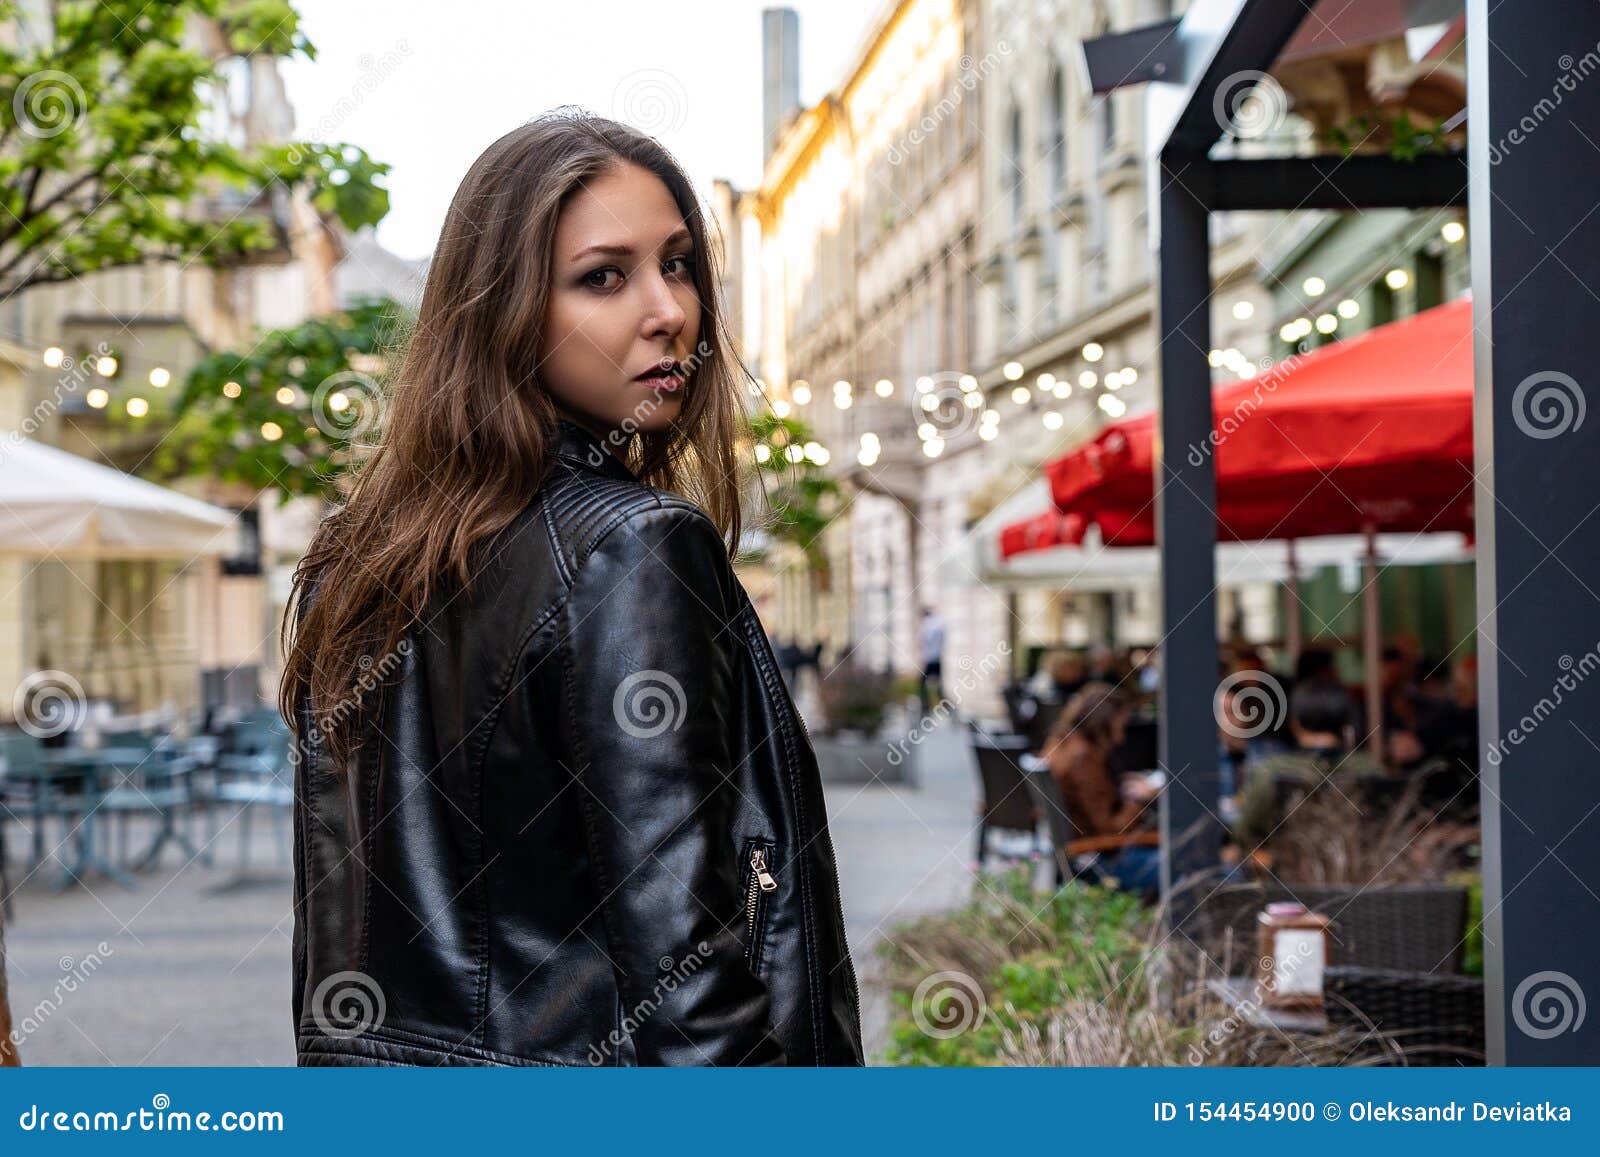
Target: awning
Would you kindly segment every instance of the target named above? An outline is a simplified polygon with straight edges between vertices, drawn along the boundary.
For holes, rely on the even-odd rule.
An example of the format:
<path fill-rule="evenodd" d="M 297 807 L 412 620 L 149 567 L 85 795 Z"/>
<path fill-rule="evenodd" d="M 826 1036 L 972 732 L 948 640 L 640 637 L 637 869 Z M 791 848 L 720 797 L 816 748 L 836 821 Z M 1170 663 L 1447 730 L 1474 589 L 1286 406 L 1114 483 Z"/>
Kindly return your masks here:
<path fill-rule="evenodd" d="M 237 549 L 238 518 L 231 512 L 12 432 L 0 435 L 0 555 L 22 556 L 182 558 L 233 553 Z"/>
<path fill-rule="evenodd" d="M 1048 485 L 1042 477 L 1025 485 L 972 528 L 972 570 L 984 583 L 1025 586 L 1049 586 L 1084 591 L 1120 590 L 1156 583 L 1159 557 L 1153 546 L 1124 547 L 1106 541 L 1097 525 L 1053 545 L 1007 552 L 1004 545 L 1028 533 L 1042 535 L 1047 527 L 1062 527 L 1066 517 L 1051 509 Z M 1218 583 L 1223 585 L 1284 581 L 1289 575 L 1290 546 L 1282 540 L 1219 542 L 1216 553 Z M 1471 542 L 1460 532 L 1382 534 L 1377 537 L 1378 556 L 1387 565 L 1417 565 L 1466 561 L 1473 557 Z M 1364 556 L 1367 544 L 1359 535 L 1336 535 L 1296 541 L 1294 548 L 1296 568 L 1302 573 L 1321 566 L 1345 563 Z"/>
<path fill-rule="evenodd" d="M 1188 452 L 1215 456 L 1219 539 L 1242 541 L 1352 533 L 1370 524 L 1381 531 L 1471 531 L 1473 494 L 1472 387 L 1472 304 L 1464 298 L 1279 363 L 1260 375 L 1215 389 L 1213 441 Z M 1057 509 L 1100 525 L 1107 540 L 1131 546 L 1154 542 L 1155 414 L 1149 411 L 1110 425 L 1089 443 L 1045 466 Z"/>

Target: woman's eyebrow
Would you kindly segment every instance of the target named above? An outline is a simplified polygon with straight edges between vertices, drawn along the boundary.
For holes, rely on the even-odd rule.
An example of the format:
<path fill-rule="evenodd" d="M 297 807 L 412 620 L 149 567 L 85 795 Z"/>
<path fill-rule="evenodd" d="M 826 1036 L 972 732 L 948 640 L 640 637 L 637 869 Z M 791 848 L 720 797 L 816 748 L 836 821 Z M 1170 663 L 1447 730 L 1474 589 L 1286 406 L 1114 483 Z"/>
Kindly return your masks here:
<path fill-rule="evenodd" d="M 626 244 L 594 244 L 586 247 L 572 256 L 571 261 L 578 261 L 591 254 L 602 254 L 620 256 L 629 256 L 635 252 L 634 247 Z M 668 247 L 691 239 L 691 235 L 686 226 L 675 231 L 663 240 L 660 247 Z"/>

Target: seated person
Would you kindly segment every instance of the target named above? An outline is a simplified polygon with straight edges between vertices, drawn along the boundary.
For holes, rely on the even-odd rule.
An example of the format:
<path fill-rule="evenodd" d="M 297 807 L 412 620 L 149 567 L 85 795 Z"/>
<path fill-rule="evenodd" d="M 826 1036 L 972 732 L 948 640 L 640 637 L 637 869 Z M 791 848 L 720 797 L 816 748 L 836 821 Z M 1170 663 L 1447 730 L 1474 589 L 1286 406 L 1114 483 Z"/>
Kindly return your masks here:
<path fill-rule="evenodd" d="M 1126 698 L 1109 683 L 1088 683 L 1065 705 L 1040 752 L 1061 792 L 1064 809 L 1078 837 L 1122 837 L 1126 840 L 1100 856 L 1096 869 L 1126 889 L 1143 894 L 1153 893 L 1159 881 L 1160 851 L 1144 820 L 1148 806 L 1156 797 L 1158 791 L 1143 780 L 1134 779 L 1120 785 L 1113 768 L 1112 755 L 1125 736 L 1129 710 Z"/>
<path fill-rule="evenodd" d="M 1295 746 L 1290 752 L 1266 757 L 1247 766 L 1244 783 L 1237 797 L 1237 817 L 1232 828 L 1235 840 L 1246 854 L 1258 848 L 1280 825 L 1278 784 L 1282 781 L 1299 782 L 1312 791 L 1330 780 L 1337 785 L 1384 777 L 1384 769 L 1363 750 L 1352 750 L 1354 708 L 1343 688 L 1323 683 L 1298 684 L 1289 701 L 1289 728 Z"/>

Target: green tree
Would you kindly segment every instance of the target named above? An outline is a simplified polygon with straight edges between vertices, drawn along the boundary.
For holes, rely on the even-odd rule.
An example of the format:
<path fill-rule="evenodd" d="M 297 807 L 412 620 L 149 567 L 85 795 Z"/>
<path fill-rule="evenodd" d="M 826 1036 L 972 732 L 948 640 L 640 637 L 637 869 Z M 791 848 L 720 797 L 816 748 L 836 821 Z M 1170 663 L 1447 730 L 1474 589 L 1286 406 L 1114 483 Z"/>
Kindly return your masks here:
<path fill-rule="evenodd" d="M 353 145 L 301 141 L 244 150 L 201 131 L 205 112 L 221 92 L 220 58 L 315 56 L 289 0 L 58 0 L 22 10 L 16 0 L 0 0 L 0 26 L 10 26 L 0 52 L 0 301 L 37 284 L 57 282 L 106 268 L 162 261 L 232 264 L 288 243 L 271 204 L 302 188 L 316 208 L 352 230 L 383 218 L 389 198 L 377 180 L 389 169 Z M 211 53 L 197 47 L 201 31 L 215 28 L 223 39 Z"/>
<path fill-rule="evenodd" d="M 825 580 L 829 573 L 829 561 L 820 537 L 837 511 L 840 489 L 837 483 L 825 475 L 823 468 L 828 460 L 826 449 L 816 443 L 811 428 L 800 420 L 762 411 L 751 419 L 757 466 L 771 505 L 772 518 L 767 528 L 774 539 L 792 544 L 802 550 L 813 572 Z"/>
<path fill-rule="evenodd" d="M 387 299 L 364 302 L 337 313 L 262 334 L 247 351 L 213 353 L 194 367 L 174 402 L 171 428 L 153 458 L 152 473 L 164 479 L 201 474 L 278 493 L 281 501 L 294 496 L 337 498 L 343 474 L 380 435 L 389 366 L 388 356 L 411 317 L 398 303 Z"/>

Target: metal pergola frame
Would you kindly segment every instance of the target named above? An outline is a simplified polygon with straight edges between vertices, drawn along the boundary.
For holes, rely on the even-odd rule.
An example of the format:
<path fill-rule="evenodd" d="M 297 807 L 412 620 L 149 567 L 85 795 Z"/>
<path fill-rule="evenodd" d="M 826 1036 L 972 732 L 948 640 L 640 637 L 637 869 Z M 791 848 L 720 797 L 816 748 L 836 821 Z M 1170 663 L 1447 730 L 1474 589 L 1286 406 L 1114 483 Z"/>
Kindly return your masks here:
<path fill-rule="evenodd" d="M 1215 111 L 1219 91 L 1245 74 L 1265 73 L 1317 7 L 1316 0 L 1195 0 L 1181 20 L 1102 38 L 1084 46 L 1091 86 L 1097 92 L 1147 82 L 1147 156 L 1152 244 L 1158 254 L 1157 311 L 1160 339 L 1157 506 L 1163 645 L 1160 758 L 1170 783 L 1163 815 L 1163 887 L 1215 868 L 1219 849 L 1215 621 L 1216 480 L 1212 456 L 1186 453 L 1212 433 L 1209 220 L 1212 211 L 1469 207 L 1474 308 L 1477 567 L 1485 980 L 1490 1064 L 1600 1064 L 1600 1014 L 1584 1017 L 1585 997 L 1600 991 L 1600 678 L 1587 684 L 1570 673 L 1600 659 L 1600 517 L 1600 422 L 1584 423 L 1583 384 L 1600 322 L 1600 78 L 1555 89 L 1561 71 L 1600 47 L 1600 4 L 1505 4 L 1466 0 L 1469 156 L 1428 156 L 1409 162 L 1382 156 L 1213 159 L 1209 154 L 1225 129 Z M 1381 0 L 1416 23 L 1437 18 L 1440 0 Z"/>

